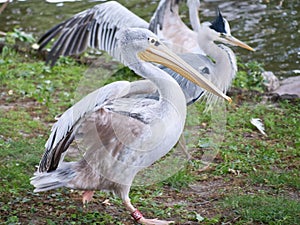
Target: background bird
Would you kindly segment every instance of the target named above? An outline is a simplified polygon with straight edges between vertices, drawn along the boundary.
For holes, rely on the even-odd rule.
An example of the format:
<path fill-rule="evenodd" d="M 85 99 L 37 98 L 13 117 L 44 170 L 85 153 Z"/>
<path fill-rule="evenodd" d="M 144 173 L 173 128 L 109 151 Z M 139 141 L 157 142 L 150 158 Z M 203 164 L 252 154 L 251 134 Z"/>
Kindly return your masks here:
<path fill-rule="evenodd" d="M 172 50 L 178 53 L 183 53 L 179 55 L 192 65 L 208 75 L 206 76 L 218 87 L 225 93 L 226 93 L 236 75 L 237 69 L 237 61 L 234 53 L 228 46 L 221 44 L 217 44 L 214 42 L 218 42 L 244 48 L 251 51 L 254 51 L 254 49 L 231 35 L 230 26 L 227 20 L 222 15 L 218 8 L 216 12 L 216 19 L 212 22 L 205 22 L 201 24 L 198 14 L 200 4 L 200 0 L 188 0 L 187 3 L 189 10 L 189 17 L 193 30 L 187 27 L 181 19 L 179 12 L 179 0 L 161 0 L 150 22 L 149 29 L 158 35 L 159 38 L 165 41 L 168 46 L 171 46 Z M 207 100 L 208 104 L 212 104 L 216 103 L 217 99 L 210 95 Z M 187 83 L 195 89 L 194 93 L 198 93 L 198 87 L 185 80 L 180 81 Z M 170 71 L 172 77 L 176 77 L 176 73 Z M 191 54 L 189 53 L 195 53 L 198 55 Z"/>
<path fill-rule="evenodd" d="M 195 83 L 225 99 L 231 100 L 195 70 L 165 47 L 151 31 L 143 29 L 132 28 L 119 31 L 116 35 L 119 53 L 126 65 L 140 75 L 148 80 L 131 83 L 126 81 L 118 81 L 105 86 L 89 94 L 64 113 L 52 127 L 52 131 L 46 145 L 46 149 L 37 171 L 31 180 L 31 184 L 35 186 L 35 192 L 48 190 L 61 187 L 85 190 L 105 190 L 113 192 L 121 198 L 135 220 L 143 224 L 167 224 L 171 222 L 154 219 L 146 219 L 131 203 L 129 197 L 130 187 L 135 176 L 139 171 L 153 163 L 169 152 L 178 140 L 183 130 L 186 114 L 186 104 L 184 95 L 178 83 L 169 75 L 149 62 L 159 63 L 171 68 Z M 78 150 L 81 156 L 78 161 L 64 162 L 64 157 L 71 143 L 79 138 Z M 159 93 L 159 99 L 136 97 L 136 94 L 153 92 L 155 88 Z"/>
<path fill-rule="evenodd" d="M 179 14 L 179 6 L 180 0 L 161 0 L 149 23 L 149 29 L 153 32 L 157 34 L 160 39 L 164 41 L 170 47 L 175 49 L 177 53 L 184 53 L 188 52 L 190 53 L 205 54 L 199 45 L 197 38 L 198 34 L 197 32 L 200 30 L 200 22 L 198 12 L 200 5 L 200 0 L 188 0 L 187 3 L 189 11 L 189 16 L 190 20 L 193 30 L 190 29 L 182 20 Z"/>

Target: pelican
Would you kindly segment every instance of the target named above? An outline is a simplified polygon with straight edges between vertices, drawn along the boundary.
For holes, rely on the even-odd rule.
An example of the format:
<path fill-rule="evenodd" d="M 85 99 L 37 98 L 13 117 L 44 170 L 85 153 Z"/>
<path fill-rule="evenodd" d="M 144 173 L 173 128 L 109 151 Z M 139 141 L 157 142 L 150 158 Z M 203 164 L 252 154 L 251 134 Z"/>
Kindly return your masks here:
<path fill-rule="evenodd" d="M 205 22 L 201 24 L 198 14 L 200 4 L 200 0 L 187 0 L 187 4 L 189 9 L 189 17 L 193 30 L 189 29 L 180 18 L 179 13 L 179 0 L 161 0 L 150 22 L 149 29 L 153 32 L 157 34 L 160 39 L 166 40 L 169 45 L 178 53 L 182 53 L 181 57 L 186 59 L 187 62 L 191 65 L 197 63 L 199 69 L 202 69 L 216 86 L 226 93 L 236 75 L 237 69 L 237 62 L 234 52 L 228 47 L 222 44 L 217 45 L 215 42 L 220 42 L 234 46 L 238 46 L 251 51 L 255 50 L 245 43 L 232 36 L 229 23 L 222 15 L 219 9 L 217 7 L 216 17 L 213 22 Z M 208 102 L 212 104 L 216 101 L 216 98 L 211 98 Z M 198 87 L 194 86 L 194 93 L 198 93 Z M 194 57 L 191 53 L 195 53 L 198 55 Z M 177 75 L 173 73 L 170 75 L 174 77 Z M 183 80 L 186 84 L 190 81 Z"/>
<path fill-rule="evenodd" d="M 147 29 L 149 25 L 147 22 L 136 15 L 119 3 L 115 1 L 109 1 L 95 6 L 91 8 L 78 13 L 67 20 L 55 26 L 46 32 L 38 41 L 39 46 L 39 50 L 43 49 L 55 36 L 60 35 L 53 45 L 48 55 L 47 61 L 52 67 L 61 55 L 66 56 L 79 54 L 85 51 L 88 47 L 91 48 L 101 50 L 108 52 L 111 56 L 120 61 L 123 62 L 122 57 L 116 49 L 116 34 L 120 29 L 129 28 L 143 28 Z"/>
<path fill-rule="evenodd" d="M 150 25 L 148 23 L 117 2 L 113 1 L 110 1 L 105 3 L 94 6 L 94 7 L 81 12 L 75 15 L 69 19 L 53 27 L 42 36 L 39 41 L 40 50 L 44 48 L 54 37 L 58 36 L 57 40 L 53 44 L 47 58 L 47 63 L 49 63 L 53 66 L 60 55 L 66 56 L 80 54 L 88 48 L 103 50 L 109 53 L 113 57 L 117 59 L 121 62 L 124 62 L 123 57 L 116 45 L 117 41 L 116 34 L 123 28 L 130 27 L 143 28 L 147 29 Z M 195 101 L 202 95 L 204 91 L 192 82 L 175 73 L 167 67 L 161 67 L 160 67 L 174 76 L 179 82 L 185 95 L 187 104 L 191 104 Z M 143 85 L 143 93 L 139 93 L 140 96 L 145 96 L 149 98 L 153 97 L 158 98 L 156 89 L 149 84 L 144 82 Z M 94 193 L 94 190 L 88 190 L 83 192 L 82 199 L 83 204 L 85 204 L 91 200 Z M 133 83 L 131 90 L 135 89 L 140 83 Z M 148 90 L 152 90 L 154 91 L 145 92 L 146 86 L 149 86 Z M 137 91 L 134 96 L 138 95 Z"/>
<path fill-rule="evenodd" d="M 47 62 L 53 66 L 60 55 L 66 56 L 79 54 L 89 48 L 107 51 L 113 57 L 123 62 L 122 57 L 116 47 L 116 33 L 123 28 L 130 27 L 154 29 L 153 27 L 167 29 L 167 26 L 163 25 L 162 21 L 166 21 L 164 12 L 173 11 L 174 21 L 180 21 L 186 31 L 194 34 L 190 36 L 194 38 L 194 43 L 199 44 L 197 38 L 197 34 L 201 35 L 200 29 L 201 27 L 197 11 L 200 3 L 196 0 L 189 0 L 188 3 L 190 11 L 190 16 L 194 30 L 189 32 L 189 29 L 180 19 L 178 15 L 178 4 L 175 2 L 170 6 L 171 0 L 162 0 L 159 5 L 156 12 L 151 20 L 150 24 L 133 13 L 117 2 L 111 1 L 97 5 L 91 8 L 81 12 L 75 15 L 69 19 L 55 26 L 44 34 L 39 41 L 40 49 L 43 49 L 54 37 L 58 36 L 48 55 Z M 223 74 L 226 79 L 226 62 L 219 67 L 220 63 L 213 63 L 209 58 L 199 55 L 189 54 L 181 55 L 181 57 L 199 71 L 206 74 L 209 78 L 218 84 L 218 80 L 222 83 L 224 78 L 220 77 Z M 178 82 L 184 93 L 187 104 L 191 104 L 200 98 L 204 93 L 203 89 L 166 67 L 159 67 L 167 72 Z M 83 195 L 83 202 L 89 202 L 93 195 L 93 191 L 85 191 Z M 212 30 L 209 26 L 208 32 L 219 38 L 222 34 L 214 31 L 215 26 L 212 26 Z M 216 38 L 207 37 L 210 45 L 215 45 L 213 42 Z M 222 54 L 221 60 L 228 62 L 228 56 Z M 146 94 L 151 96 L 156 95 L 156 91 Z M 186 32 L 179 32 L 182 36 Z M 233 63 L 230 68 L 237 64 Z M 215 79 L 213 74 L 217 74 Z M 195 30 L 199 30 L 198 34 Z M 197 53 L 204 52 L 202 50 Z M 226 26 L 224 21 L 223 26 Z"/>
<path fill-rule="evenodd" d="M 119 81 L 109 84 L 89 94 L 66 111 L 61 116 L 53 126 L 37 171 L 31 179 L 31 183 L 35 188 L 35 192 L 45 191 L 61 187 L 84 190 L 106 190 L 114 193 L 121 198 L 125 206 L 135 220 L 143 224 L 168 224 L 172 221 L 145 218 L 139 210 L 132 205 L 129 196 L 130 187 L 135 176 L 140 170 L 149 166 L 169 152 L 178 140 L 183 130 L 186 114 L 186 104 L 185 97 L 178 83 L 171 76 L 151 63 L 158 63 L 168 67 L 205 89 L 231 102 L 231 100 L 204 77 L 160 42 L 154 33 L 148 30 L 139 28 L 120 29 L 116 34 L 116 45 L 125 65 L 147 80 L 133 82 Z M 72 143 L 77 141 L 79 157 L 77 161 L 65 162 L 64 157 Z M 158 90 L 159 94 L 159 99 L 136 97 L 137 94 L 151 93 Z"/>

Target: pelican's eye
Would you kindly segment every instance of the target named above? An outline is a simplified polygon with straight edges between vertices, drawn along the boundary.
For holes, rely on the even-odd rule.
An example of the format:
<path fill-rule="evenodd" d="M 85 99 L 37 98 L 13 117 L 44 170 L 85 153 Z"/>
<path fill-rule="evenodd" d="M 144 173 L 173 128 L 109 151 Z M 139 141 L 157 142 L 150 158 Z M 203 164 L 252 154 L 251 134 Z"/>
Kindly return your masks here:
<path fill-rule="evenodd" d="M 149 41 L 152 45 L 159 46 L 160 44 L 158 40 L 154 38 L 148 38 Z"/>

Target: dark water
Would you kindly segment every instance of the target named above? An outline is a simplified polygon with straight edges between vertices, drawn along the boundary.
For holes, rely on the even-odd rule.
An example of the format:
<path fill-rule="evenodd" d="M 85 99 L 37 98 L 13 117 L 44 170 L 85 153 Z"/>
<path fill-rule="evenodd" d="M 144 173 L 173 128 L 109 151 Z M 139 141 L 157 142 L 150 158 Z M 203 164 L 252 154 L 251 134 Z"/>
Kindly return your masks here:
<path fill-rule="evenodd" d="M 233 0 L 229 1 L 221 0 L 202 0 L 200 15 L 201 21 L 211 21 L 215 14 L 215 9 L 218 5 L 224 15 L 230 23 L 232 34 L 242 40 L 254 47 L 257 51 L 253 53 L 237 48 L 233 48 L 237 55 L 244 60 L 256 60 L 264 65 L 265 69 L 273 71 L 278 77 L 286 77 L 299 75 L 300 71 L 299 63 L 300 59 L 300 0 L 285 0 L 280 8 L 280 0 L 269 0 L 269 4 L 267 0 Z M 21 28 L 27 32 L 31 32 L 36 36 L 40 35 L 54 25 L 68 18 L 78 12 L 103 2 L 98 0 L 85 0 L 72 2 L 56 3 L 47 3 L 46 1 L 36 0 L 19 1 L 13 0 L 7 7 L 0 16 L 0 30 L 5 32 L 10 31 L 16 26 Z M 144 19 L 149 20 L 157 5 L 158 1 L 153 0 L 151 1 L 124 0 L 119 2 Z M 183 8 L 182 15 L 187 14 L 186 8 Z"/>

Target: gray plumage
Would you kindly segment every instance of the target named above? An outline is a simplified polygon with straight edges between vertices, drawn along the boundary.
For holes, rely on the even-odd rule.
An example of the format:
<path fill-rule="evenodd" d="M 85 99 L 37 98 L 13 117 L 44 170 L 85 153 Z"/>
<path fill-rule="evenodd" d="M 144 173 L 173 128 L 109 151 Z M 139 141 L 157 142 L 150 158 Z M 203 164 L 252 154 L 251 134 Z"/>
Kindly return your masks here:
<path fill-rule="evenodd" d="M 235 38 L 231 34 L 230 27 L 228 22 L 222 15 L 219 9 L 217 9 L 215 21 L 209 22 L 205 22 L 201 24 L 199 19 L 198 12 L 200 5 L 200 0 L 187 0 L 187 4 L 189 9 L 189 17 L 193 30 L 189 29 L 182 21 L 179 15 L 179 0 L 161 0 L 150 22 L 150 28 L 154 33 L 158 34 L 159 38 L 166 40 L 175 52 L 186 54 L 186 52 L 199 53 L 195 57 L 196 61 L 191 54 L 187 62 L 196 67 L 207 69 L 208 78 L 219 88 L 225 93 L 226 93 L 232 82 L 237 72 L 237 62 L 234 52 L 228 47 L 222 44 L 217 44 L 214 42 L 219 42 L 231 45 L 237 45 L 252 51 L 253 49 L 244 43 Z M 189 82 L 181 79 L 178 83 L 182 82 L 185 84 L 180 84 L 186 95 L 191 98 L 193 93 L 196 95 L 192 96 L 196 99 L 198 91 L 196 90 L 192 92 L 187 90 Z M 218 98 L 212 95 L 208 94 L 206 96 L 208 105 L 212 105 L 218 103 Z M 197 90 L 199 87 L 194 86 Z"/>

